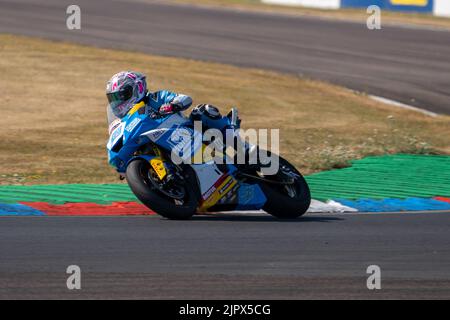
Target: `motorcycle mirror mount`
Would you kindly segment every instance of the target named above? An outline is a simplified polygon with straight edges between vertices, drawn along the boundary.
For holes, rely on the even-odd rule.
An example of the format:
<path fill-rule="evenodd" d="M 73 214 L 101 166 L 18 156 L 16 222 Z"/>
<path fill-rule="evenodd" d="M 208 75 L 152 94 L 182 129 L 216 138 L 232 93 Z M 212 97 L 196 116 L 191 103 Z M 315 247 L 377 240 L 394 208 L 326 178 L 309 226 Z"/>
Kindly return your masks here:
<path fill-rule="evenodd" d="M 239 118 L 238 117 L 238 111 L 236 107 L 232 107 L 231 112 L 230 110 L 231 116 L 231 120 L 230 122 L 233 127 L 237 127 L 238 125 Z"/>

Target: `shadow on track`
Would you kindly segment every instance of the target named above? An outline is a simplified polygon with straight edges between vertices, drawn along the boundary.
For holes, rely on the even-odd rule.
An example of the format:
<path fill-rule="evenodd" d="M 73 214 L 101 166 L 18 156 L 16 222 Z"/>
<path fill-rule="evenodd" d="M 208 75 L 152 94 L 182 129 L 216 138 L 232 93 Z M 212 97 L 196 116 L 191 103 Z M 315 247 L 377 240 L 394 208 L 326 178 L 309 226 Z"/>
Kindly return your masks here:
<path fill-rule="evenodd" d="M 239 221 L 244 222 L 271 222 L 294 223 L 317 222 L 327 223 L 332 222 L 341 221 L 346 220 L 339 217 L 323 216 L 313 216 L 309 217 L 307 216 L 301 217 L 297 219 L 278 219 L 269 215 L 265 216 L 261 215 L 255 216 L 249 216 L 238 214 L 240 215 L 229 213 L 231 214 L 206 214 L 193 216 L 190 221 L 207 221 L 211 222 L 216 221 L 226 221 L 235 222 Z"/>

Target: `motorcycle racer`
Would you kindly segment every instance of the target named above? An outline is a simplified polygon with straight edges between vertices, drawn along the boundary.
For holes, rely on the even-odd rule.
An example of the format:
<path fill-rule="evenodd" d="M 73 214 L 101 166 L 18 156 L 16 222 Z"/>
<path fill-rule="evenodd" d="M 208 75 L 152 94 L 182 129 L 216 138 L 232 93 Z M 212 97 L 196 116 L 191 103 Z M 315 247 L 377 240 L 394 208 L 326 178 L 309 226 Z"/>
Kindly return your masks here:
<path fill-rule="evenodd" d="M 143 101 L 146 103 L 145 111 L 148 116 L 161 116 L 168 115 L 175 112 L 184 111 L 192 105 L 192 98 L 186 95 L 176 93 L 166 90 L 151 92 L 147 90 L 146 76 L 142 73 L 130 71 L 122 71 L 112 76 L 107 83 L 106 90 L 106 95 L 109 103 L 107 108 L 108 122 L 111 130 L 115 126 L 116 120 L 124 117 L 133 106 Z"/>
<path fill-rule="evenodd" d="M 192 97 L 183 94 L 179 94 L 166 90 L 151 92 L 147 90 L 146 76 L 142 73 L 130 71 L 122 71 L 112 76 L 107 83 L 106 90 L 106 95 L 109 103 L 107 109 L 107 115 L 110 135 L 120 123 L 122 118 L 126 116 L 133 106 L 141 102 L 145 102 L 145 114 L 151 117 L 164 117 L 188 109 L 192 104 Z M 209 104 L 201 104 L 193 108 L 190 118 L 193 121 L 201 121 L 205 129 L 210 128 L 215 128 L 221 130 L 225 129 L 227 125 L 226 117 L 222 116 L 218 108 Z"/>
<path fill-rule="evenodd" d="M 164 217 L 171 219 L 188 219 L 198 211 L 247 210 L 263 209 L 270 214 L 282 218 L 295 218 L 304 214 L 309 206 L 310 200 L 310 193 L 306 182 L 298 171 L 287 161 L 277 156 L 269 156 L 267 164 L 259 161 L 258 145 L 240 138 L 240 121 L 237 109 L 233 108 L 226 116 L 222 116 L 216 107 L 206 104 L 196 106 L 188 118 L 180 112 L 192 105 L 191 97 L 164 90 L 149 93 L 144 74 L 126 71 L 115 75 L 107 84 L 108 112 L 110 116 L 110 135 L 106 147 L 108 154 L 108 163 L 115 168 L 121 179 L 126 179 L 130 188 L 138 199 L 149 208 Z M 266 166 L 271 170 L 273 166 L 275 171 L 266 170 Z"/>

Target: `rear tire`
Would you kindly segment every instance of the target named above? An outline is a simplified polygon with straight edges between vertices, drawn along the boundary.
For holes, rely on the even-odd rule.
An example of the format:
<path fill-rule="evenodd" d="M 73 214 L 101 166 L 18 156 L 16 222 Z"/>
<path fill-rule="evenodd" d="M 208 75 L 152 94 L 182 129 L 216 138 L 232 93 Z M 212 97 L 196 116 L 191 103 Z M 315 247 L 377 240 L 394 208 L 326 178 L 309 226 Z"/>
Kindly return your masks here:
<path fill-rule="evenodd" d="M 191 218 L 196 212 L 198 203 L 197 182 L 193 171 L 189 166 L 185 166 L 183 174 L 185 179 L 183 186 L 185 193 L 185 197 L 182 204 L 177 204 L 175 200 L 170 198 L 157 189 L 152 183 L 148 174 L 149 170 L 153 170 L 148 162 L 142 159 L 138 159 L 133 161 L 128 165 L 126 173 L 126 178 L 131 190 L 142 203 L 149 208 L 165 218 L 177 220 L 185 220 Z"/>
<path fill-rule="evenodd" d="M 266 196 L 267 201 L 263 208 L 264 211 L 280 219 L 294 219 L 304 215 L 310 206 L 311 200 L 310 190 L 306 181 L 297 169 L 286 160 L 280 157 L 279 156 L 280 167 L 285 166 L 297 175 L 294 183 L 292 186 L 295 191 L 295 197 L 289 196 L 288 192 L 283 185 L 266 183 L 259 183 Z M 271 176 L 265 177 L 278 180 L 279 173 L 275 176 Z"/>

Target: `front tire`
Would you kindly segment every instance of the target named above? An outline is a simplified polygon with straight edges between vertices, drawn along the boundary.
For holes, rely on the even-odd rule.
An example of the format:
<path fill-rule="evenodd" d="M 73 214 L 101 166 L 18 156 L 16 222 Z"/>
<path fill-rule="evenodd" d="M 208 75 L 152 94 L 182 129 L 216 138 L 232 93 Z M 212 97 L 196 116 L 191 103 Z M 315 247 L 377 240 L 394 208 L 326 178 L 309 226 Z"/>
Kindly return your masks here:
<path fill-rule="evenodd" d="M 185 220 L 191 218 L 196 212 L 198 203 L 197 184 L 193 170 L 189 166 L 184 167 L 184 181 L 175 181 L 180 184 L 176 187 L 183 188 L 185 194 L 183 199 L 173 199 L 156 188 L 154 183 L 151 180 L 153 175 L 149 174 L 153 169 L 148 162 L 142 159 L 138 159 L 131 162 L 128 166 L 126 172 L 126 179 L 131 190 L 142 203 L 149 208 L 165 218 L 177 220 Z"/>
<path fill-rule="evenodd" d="M 279 158 L 280 170 L 290 171 L 295 177 L 294 183 L 288 187 L 284 185 L 267 183 L 259 183 L 266 196 L 267 201 L 263 208 L 264 211 L 280 219 L 294 219 L 304 215 L 310 206 L 311 200 L 310 190 L 307 183 L 304 178 L 297 169 L 286 160 L 280 157 Z M 278 181 L 281 180 L 282 173 L 279 171 L 277 175 L 264 177 L 266 178 Z"/>

